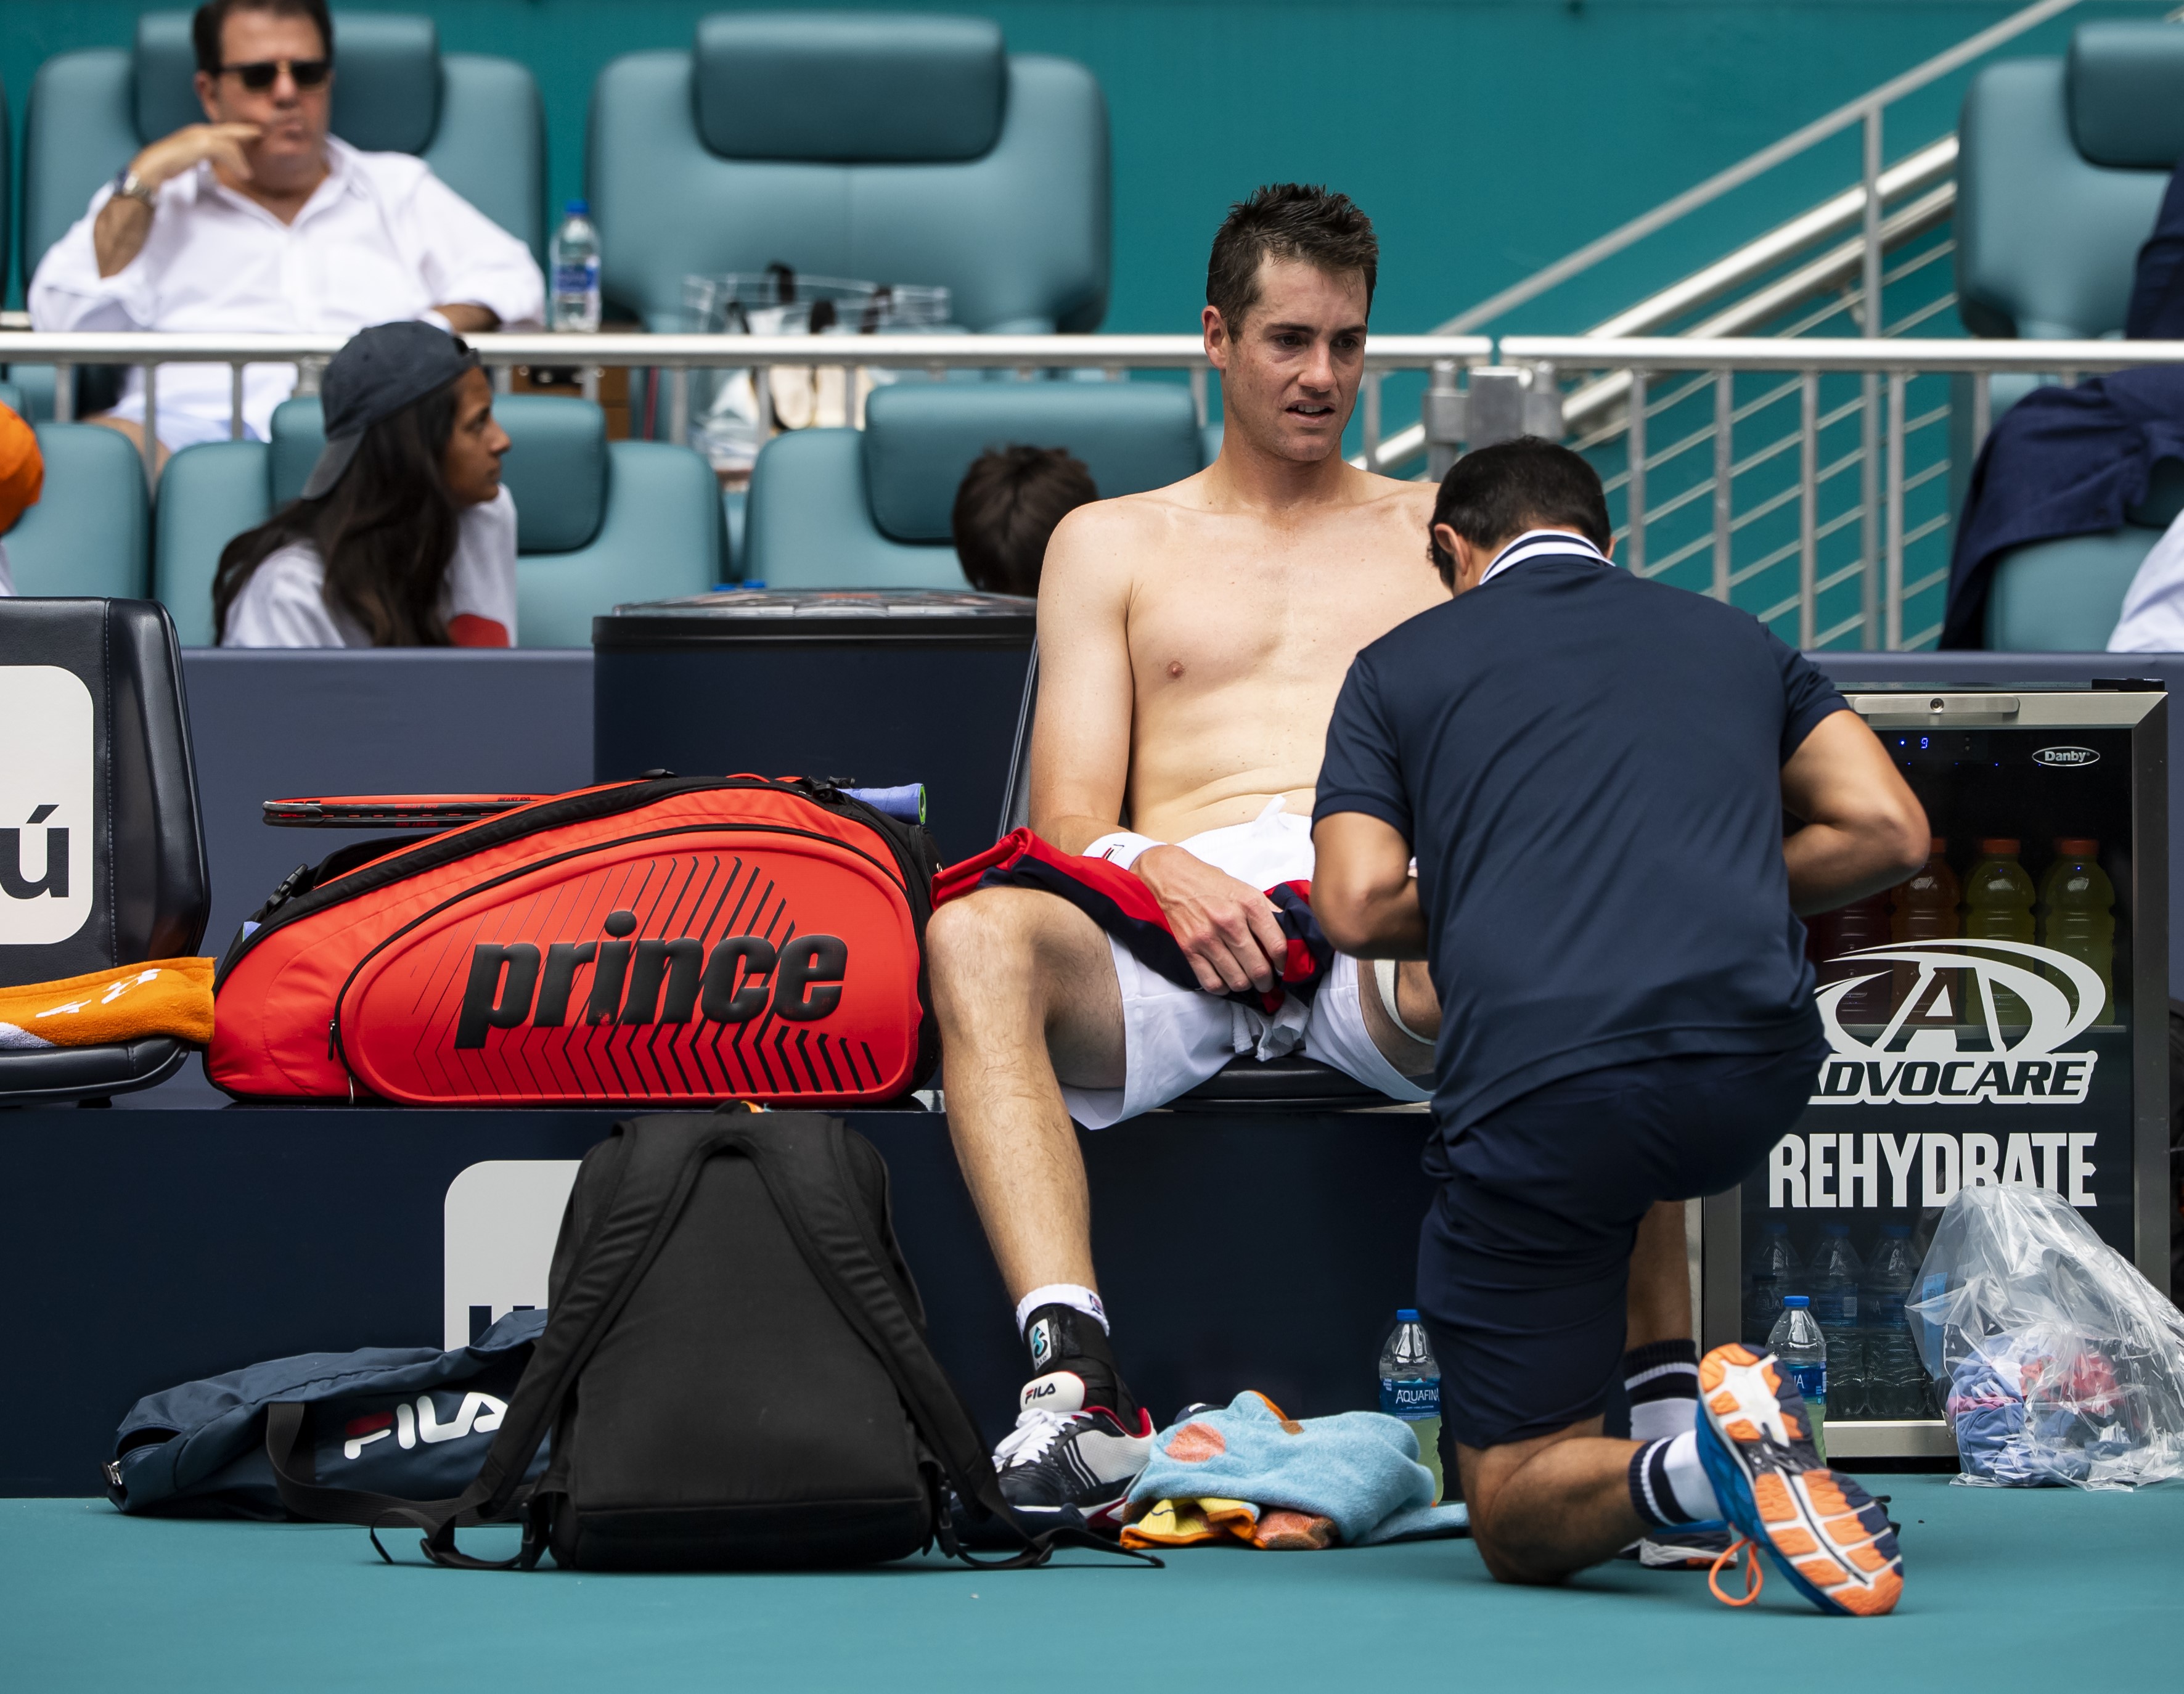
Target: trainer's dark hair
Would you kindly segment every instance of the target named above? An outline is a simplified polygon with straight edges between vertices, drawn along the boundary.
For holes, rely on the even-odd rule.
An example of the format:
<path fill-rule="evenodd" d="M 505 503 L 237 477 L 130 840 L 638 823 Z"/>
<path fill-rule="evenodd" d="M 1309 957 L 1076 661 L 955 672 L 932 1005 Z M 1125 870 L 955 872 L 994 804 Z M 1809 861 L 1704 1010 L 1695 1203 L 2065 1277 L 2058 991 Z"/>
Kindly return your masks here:
<path fill-rule="evenodd" d="M 1575 529 L 1605 553 L 1612 543 L 1612 528 L 1602 482 L 1591 464 L 1578 454 L 1540 437 L 1524 436 L 1473 451 L 1459 459 L 1442 480 L 1431 525 L 1446 524 L 1468 543 L 1479 547 L 1497 547 L 1532 527 Z M 1429 531 L 1429 554 L 1445 582 L 1452 585 L 1455 562 Z"/>
<path fill-rule="evenodd" d="M 1232 337 L 1240 332 L 1248 310 L 1258 302 L 1260 266 L 1265 258 L 1306 262 L 1331 274 L 1360 273 L 1364 280 L 1368 314 L 1376 283 L 1378 247 L 1370 219 L 1346 196 L 1318 186 L 1284 183 L 1265 186 L 1232 207 L 1214 238 L 1207 275 L 1206 301 L 1218 310 Z"/>
<path fill-rule="evenodd" d="M 224 632 L 230 610 L 260 565 L 277 549 L 300 541 L 314 547 L 325 564 L 323 601 L 360 626 L 375 646 L 444 646 L 451 644 L 439 602 L 459 539 L 458 510 L 442 470 L 457 411 L 459 378 L 366 428 L 352 461 L 332 489 L 322 497 L 291 501 L 265 523 L 231 540 L 221 554 L 214 584 L 214 629 Z"/>
<path fill-rule="evenodd" d="M 951 512 L 952 536 L 967 577 L 979 590 L 1035 597 L 1046 547 L 1055 528 L 1068 512 L 1099 498 L 1089 469 L 1063 449 L 1013 444 L 989 450 L 974 461 L 960 485 Z"/>
<path fill-rule="evenodd" d="M 333 28 L 326 0 L 209 0 L 197 8 L 192 22 L 192 45 L 198 70 L 209 75 L 217 75 L 223 62 L 222 36 L 226 18 L 237 11 L 262 11 L 279 15 L 305 17 L 314 23 L 320 35 L 326 58 L 332 59 L 334 48 Z"/>

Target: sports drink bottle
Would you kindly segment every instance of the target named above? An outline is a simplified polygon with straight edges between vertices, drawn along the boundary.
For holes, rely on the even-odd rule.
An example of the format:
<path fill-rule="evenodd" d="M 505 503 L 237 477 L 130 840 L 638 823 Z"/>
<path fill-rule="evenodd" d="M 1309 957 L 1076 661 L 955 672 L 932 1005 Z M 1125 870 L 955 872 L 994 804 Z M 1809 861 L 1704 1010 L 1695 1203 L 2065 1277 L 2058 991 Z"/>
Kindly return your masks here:
<path fill-rule="evenodd" d="M 1892 976 L 1887 967 L 1855 961 L 1837 964 L 1829 963 L 1855 950 L 1888 944 L 1891 938 L 1892 911 L 1890 893 L 1886 891 L 1830 912 L 1817 914 L 1807 920 L 1808 952 L 1822 984 L 1852 976 L 1878 977 L 1846 995 L 1836 1008 L 1837 1019 L 1847 1025 L 1885 1023 L 1892 1009 Z"/>
<path fill-rule="evenodd" d="M 2098 972 L 2107 994 L 2098 1022 L 2109 1024 L 2114 1021 L 2114 892 L 2112 883 L 2098 862 L 2099 843 L 2086 838 L 2064 838 L 2054 843 L 2058 856 L 2042 880 L 2041 945 L 2081 961 Z M 2064 985 L 2060 972 L 2050 972 L 2059 985 Z"/>
<path fill-rule="evenodd" d="M 1892 910 L 1890 939 L 1898 944 L 1957 938 L 1960 933 L 1959 905 L 1963 894 L 1958 882 L 1946 857 L 1947 844 L 1945 837 L 1932 836 L 1927 865 L 1892 891 Z M 1918 966 L 1899 962 L 1895 970 L 1894 1001 L 1898 1006 L 1912 991 L 1919 978 Z"/>
<path fill-rule="evenodd" d="M 1432 1472 L 1435 1504 L 1444 1494 L 1444 1474 L 1440 1449 L 1440 1373 L 1417 1310 L 1406 1307 L 1396 1312 L 1396 1321 L 1381 1351 L 1379 1365 L 1380 1411 L 1410 1424 L 1419 1446 L 1419 1461 Z"/>
<path fill-rule="evenodd" d="M 2019 861 L 2020 842 L 2012 838 L 1986 838 L 1979 843 L 1981 859 L 1965 879 L 1963 934 L 1967 939 L 2004 940 L 2030 945 L 2034 942 L 2036 887 Z M 2030 1010 L 2018 995 L 1997 986 L 1993 992 L 1995 1015 L 2003 1027 L 2022 1028 L 2030 1024 Z M 1976 1023 L 1984 1018 L 1980 1007 L 1968 1005 L 1957 1009 L 1959 1021 Z"/>
<path fill-rule="evenodd" d="M 1780 1365 L 1793 1379 L 1806 1406 L 1812 1438 L 1823 1460 L 1826 1454 L 1825 1428 L 1828 1393 L 1827 1341 L 1810 1313 L 1808 1296 L 1793 1295 L 1784 1297 L 1784 1310 L 1769 1337 L 1769 1346 Z"/>

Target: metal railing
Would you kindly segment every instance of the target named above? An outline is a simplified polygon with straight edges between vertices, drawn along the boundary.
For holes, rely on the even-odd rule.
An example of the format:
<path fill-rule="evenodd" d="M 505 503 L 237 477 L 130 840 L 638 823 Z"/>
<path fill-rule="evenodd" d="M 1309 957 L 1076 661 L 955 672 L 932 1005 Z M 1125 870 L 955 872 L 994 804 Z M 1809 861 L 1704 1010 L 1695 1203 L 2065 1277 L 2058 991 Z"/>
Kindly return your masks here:
<path fill-rule="evenodd" d="M 2184 343 L 1888 338 L 1502 337 L 1463 336 L 1372 337 L 1359 406 L 1368 441 L 1379 433 L 1379 384 L 1390 371 L 1429 371 L 1419 430 L 1436 471 L 1460 451 L 1527 431 L 1569 438 L 1600 467 L 1615 516 L 1619 559 L 1633 570 L 1742 605 L 1802 647 L 1917 648 L 1935 638 L 1947 572 L 1952 466 L 1961 471 L 1989 426 L 1992 377 L 2005 372 L 2061 381 L 2134 365 L 2184 363 Z M 568 335 L 482 335 L 472 341 L 500 383 L 517 367 L 655 367 L 668 373 L 672 433 L 688 435 L 688 374 L 695 369 L 833 365 L 943 373 L 957 369 L 1188 372 L 1203 421 L 1208 400 L 1207 360 L 1196 337 Z M 57 365 L 64 375 L 75 365 L 139 365 L 147 371 L 147 443 L 156 428 L 158 370 L 170 364 L 226 364 L 234 371 L 232 429 L 240 433 L 240 372 L 246 365 L 323 361 L 340 348 L 342 337 L 0 333 L 0 360 Z M 1619 404 L 1587 410 L 1583 397 L 1622 384 Z"/>
<path fill-rule="evenodd" d="M 1825 648 L 1852 636 L 1865 648 L 1897 650 L 1929 645 L 1940 632 L 1953 535 L 1950 471 L 1985 440 L 1992 415 L 1991 379 L 2004 372 L 2059 381 L 2137 365 L 2184 364 L 2184 342 L 2021 342 L 1967 340 L 1508 337 L 1498 343 L 1503 366 L 1577 376 L 1579 393 L 1604 371 L 1625 379 L 1625 404 L 1611 423 L 1571 441 L 1602 469 L 1616 521 L 1618 560 L 1637 574 L 1661 577 L 1748 608 L 1802 649 Z"/>
<path fill-rule="evenodd" d="M 1884 159 L 1887 109 L 2072 9 L 2081 0 L 2040 0 L 1840 107 L 1446 321 L 1440 331 L 1456 334 L 1485 327 L 1786 163 L 1854 128 L 1860 131 L 1861 165 L 1858 183 L 1591 327 L 1588 336 L 1609 338 L 1667 332 L 1691 337 L 1731 337 L 1766 332 L 1802 336 L 1825 328 L 1840 312 L 1855 314 L 1858 332 L 1869 337 L 1886 333 L 1886 257 L 1947 225 L 1954 210 L 1956 139 L 1946 135 L 1889 166 Z M 1601 382 L 1565 397 L 1565 417 L 1575 430 L 1590 427 L 1620 409 L 1627 395 L 1627 378 L 1611 371 Z M 1425 451 L 1425 432 L 1414 428 L 1390 434 L 1359 462 L 1390 471 Z M 1841 289 L 1833 309 L 1786 323 L 1785 318 L 1808 302 Z M 1915 326 L 1951 302 L 1925 298 L 1899 330 Z M 1702 321 L 1678 323 L 1709 303 L 1743 294 Z"/>
<path fill-rule="evenodd" d="M 669 438 L 687 443 L 690 429 L 689 374 L 692 370 L 827 366 L 922 371 L 937 376 L 960 369 L 1014 371 L 1028 376 L 1055 370 L 1094 369 L 1118 379 L 1129 371 L 1186 371 L 1201 425 L 1208 418 L 1208 363 L 1200 337 L 1191 335 L 841 335 L 767 337 L 705 334 L 541 333 L 484 334 L 467 337 L 504 393 L 516 368 L 579 369 L 587 398 L 597 398 L 597 371 L 614 366 L 660 369 L 667 373 Z M 243 369 L 255 364 L 324 365 L 347 341 L 342 335 L 0 332 L 0 362 L 54 365 L 56 421 L 70 421 L 75 365 L 132 365 L 144 371 L 145 453 L 148 473 L 157 424 L 158 369 L 164 365 L 227 364 L 231 369 L 230 432 L 235 439 L 243 436 Z M 1457 371 L 1490 359 L 1493 343 L 1481 335 L 1374 336 L 1368 344 L 1360 409 L 1368 449 L 1379 442 L 1380 379 L 1394 370 L 1431 371 L 1435 393 L 1455 394 Z"/>

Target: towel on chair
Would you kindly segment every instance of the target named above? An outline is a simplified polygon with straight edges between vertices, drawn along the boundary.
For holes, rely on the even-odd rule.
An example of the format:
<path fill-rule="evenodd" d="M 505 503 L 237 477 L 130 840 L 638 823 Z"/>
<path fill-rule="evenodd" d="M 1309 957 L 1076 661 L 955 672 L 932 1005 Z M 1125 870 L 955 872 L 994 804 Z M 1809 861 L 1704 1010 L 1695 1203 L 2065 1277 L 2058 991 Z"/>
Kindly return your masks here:
<path fill-rule="evenodd" d="M 1167 1546 L 1234 1539 L 1264 1548 L 1295 1551 L 1457 1535 L 1468 1528 L 1468 1510 L 1462 1504 L 1435 1506 L 1432 1474 L 1418 1461 L 1417 1436 L 1407 1424 L 1381 1413 L 1361 1411 L 1292 1421 L 1262 1394 L 1246 1390 L 1224 1409 L 1206 1411 L 1159 1435 L 1150 1462 L 1131 1488 L 1122 1536 L 1126 1547 Z"/>
<path fill-rule="evenodd" d="M 180 958 L 153 961 L 53 981 L 0 989 L 0 1051 L 99 1045 L 165 1034 L 201 1045 L 209 1042 L 214 1028 L 213 978 L 216 961 L 210 958 Z"/>
<path fill-rule="evenodd" d="M 1135 872 L 1102 859 L 1063 854 L 1028 828 L 1017 828 L 981 855 L 942 870 L 935 880 L 933 903 L 935 909 L 977 889 L 1000 886 L 1034 888 L 1057 895 L 1079 908 L 1145 966 L 1179 987 L 1197 991 L 1201 986 L 1156 899 Z M 1311 883 L 1298 879 L 1265 889 L 1287 944 L 1280 981 L 1265 994 L 1248 987 L 1222 995 L 1271 1015 L 1281 1010 L 1286 994 L 1309 1003 L 1333 960 L 1333 950 L 1311 911 Z"/>

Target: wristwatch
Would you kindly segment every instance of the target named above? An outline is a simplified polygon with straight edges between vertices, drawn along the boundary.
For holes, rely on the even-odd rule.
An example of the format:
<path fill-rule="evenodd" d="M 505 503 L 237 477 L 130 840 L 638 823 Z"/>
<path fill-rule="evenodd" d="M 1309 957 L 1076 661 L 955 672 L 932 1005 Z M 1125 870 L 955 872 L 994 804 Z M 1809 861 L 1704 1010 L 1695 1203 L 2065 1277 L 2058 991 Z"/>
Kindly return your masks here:
<path fill-rule="evenodd" d="M 131 168 L 125 166 L 114 178 L 114 193 L 115 198 L 127 198 L 136 201 L 144 206 L 148 211 L 156 211 L 156 189 L 144 183 Z"/>

